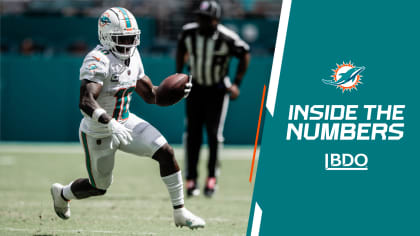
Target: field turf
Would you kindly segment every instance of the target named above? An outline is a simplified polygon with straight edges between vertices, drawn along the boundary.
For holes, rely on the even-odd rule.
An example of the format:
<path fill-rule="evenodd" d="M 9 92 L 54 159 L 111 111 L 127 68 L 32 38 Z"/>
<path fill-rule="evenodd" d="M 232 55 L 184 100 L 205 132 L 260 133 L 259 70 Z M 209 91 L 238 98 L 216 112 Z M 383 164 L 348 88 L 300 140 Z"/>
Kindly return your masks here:
<path fill-rule="evenodd" d="M 202 235 L 225 235 L 234 236 L 245 235 L 247 224 L 253 187 L 248 181 L 252 155 L 252 147 L 239 148 L 227 147 L 222 153 L 222 166 L 218 190 L 212 199 L 208 199 L 201 195 L 191 199 L 186 199 L 186 205 L 188 209 L 205 219 L 207 224 L 206 228 L 192 231 L 186 228 L 176 228 L 173 222 L 171 206 L 167 191 L 160 178 L 157 162 L 146 158 L 141 158 L 118 151 L 114 173 L 114 181 L 105 196 L 81 200 L 73 200 L 71 204 L 72 218 L 64 222 L 55 215 L 49 190 L 52 183 L 57 182 L 66 184 L 78 177 L 87 177 L 82 148 L 77 144 L 0 144 L 0 235 L 29 235 L 38 236 L 61 235 Z M 202 188 L 204 182 L 207 151 L 202 150 L 202 159 L 200 164 L 201 174 L 200 183 Z M 176 151 L 176 155 L 181 167 L 184 167 L 183 150 L 180 146 Z"/>

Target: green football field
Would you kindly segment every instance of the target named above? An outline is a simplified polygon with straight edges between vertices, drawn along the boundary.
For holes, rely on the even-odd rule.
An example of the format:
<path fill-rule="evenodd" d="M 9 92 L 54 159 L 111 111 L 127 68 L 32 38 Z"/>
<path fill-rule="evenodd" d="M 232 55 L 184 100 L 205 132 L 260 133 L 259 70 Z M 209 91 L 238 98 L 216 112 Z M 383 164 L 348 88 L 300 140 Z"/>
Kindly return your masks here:
<path fill-rule="evenodd" d="M 82 148 L 77 144 L 0 144 L 0 235 L 34 235 L 38 236 L 57 235 L 214 235 L 245 235 L 248 219 L 253 186 L 249 182 L 249 177 L 252 155 L 252 147 L 226 147 L 222 153 L 222 162 L 221 174 L 218 180 L 219 189 L 211 200 L 201 196 L 186 200 L 186 207 L 206 220 L 206 228 L 192 231 L 186 228 L 176 228 L 173 222 L 171 206 L 167 191 L 160 177 L 157 162 L 150 159 L 118 152 L 114 172 L 114 181 L 105 196 L 81 200 L 72 200 L 71 205 L 72 216 L 68 221 L 63 221 L 55 215 L 49 190 L 51 184 L 55 182 L 66 184 L 78 177 L 87 177 Z M 204 182 L 207 151 L 203 149 L 201 154 L 202 158 L 200 164 L 201 173 L 200 183 L 202 188 Z M 180 166 L 184 167 L 183 154 L 183 149 L 180 147 L 175 149 Z"/>

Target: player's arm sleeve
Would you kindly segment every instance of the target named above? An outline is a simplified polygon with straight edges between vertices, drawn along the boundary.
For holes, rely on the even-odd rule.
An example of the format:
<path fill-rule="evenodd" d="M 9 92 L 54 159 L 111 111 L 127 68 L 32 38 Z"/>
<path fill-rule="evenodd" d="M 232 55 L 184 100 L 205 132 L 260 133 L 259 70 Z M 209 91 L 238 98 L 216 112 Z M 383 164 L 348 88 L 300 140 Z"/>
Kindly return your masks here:
<path fill-rule="evenodd" d="M 82 65 L 80 69 L 80 80 L 86 80 L 98 83 L 98 84 L 103 85 L 104 80 L 108 77 L 109 73 L 109 66 L 107 62 L 106 64 L 105 58 L 101 58 L 100 55 L 98 55 L 88 54 L 85 58 Z"/>

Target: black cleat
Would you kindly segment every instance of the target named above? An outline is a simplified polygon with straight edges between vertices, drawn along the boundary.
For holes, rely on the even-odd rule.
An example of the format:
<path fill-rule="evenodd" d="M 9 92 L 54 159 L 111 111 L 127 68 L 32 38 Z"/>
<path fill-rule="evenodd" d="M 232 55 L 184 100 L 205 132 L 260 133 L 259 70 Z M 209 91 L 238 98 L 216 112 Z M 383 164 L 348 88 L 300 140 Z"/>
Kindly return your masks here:
<path fill-rule="evenodd" d="M 206 181 L 206 184 L 204 190 L 204 194 L 205 196 L 210 198 L 211 197 L 212 197 L 216 189 L 216 178 L 214 177 L 208 177 Z"/>
<path fill-rule="evenodd" d="M 197 185 L 196 180 L 187 180 L 187 196 L 189 197 L 198 196 L 200 194 L 200 190 Z"/>

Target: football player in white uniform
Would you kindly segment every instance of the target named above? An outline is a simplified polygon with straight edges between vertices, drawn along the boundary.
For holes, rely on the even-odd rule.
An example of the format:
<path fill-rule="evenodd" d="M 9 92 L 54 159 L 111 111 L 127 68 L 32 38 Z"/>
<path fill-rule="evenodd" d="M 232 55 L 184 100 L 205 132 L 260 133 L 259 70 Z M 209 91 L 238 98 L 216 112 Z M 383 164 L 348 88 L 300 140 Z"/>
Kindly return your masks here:
<path fill-rule="evenodd" d="M 193 229 L 206 226 L 204 220 L 194 215 L 184 207 L 183 185 L 181 172 L 174 155 L 172 148 L 158 130 L 148 123 L 129 111 L 129 107 L 133 92 L 139 94 L 147 103 L 156 104 L 156 92 L 157 86 L 153 85 L 150 79 L 145 73 L 137 47 L 140 42 L 140 32 L 135 18 L 128 10 L 118 7 L 107 9 L 100 17 L 98 23 L 98 33 L 100 44 L 85 57 L 80 72 L 81 85 L 80 90 L 80 102 L 79 106 L 84 117 L 80 125 L 80 140 L 85 152 L 87 172 L 89 178 L 78 178 L 66 186 L 56 183 L 52 185 L 51 190 L 55 211 L 60 218 L 67 220 L 70 216 L 69 200 L 74 199 L 82 199 L 93 196 L 105 195 L 107 189 L 112 183 L 115 154 L 117 149 L 140 156 L 147 156 L 159 162 L 161 176 L 169 192 L 174 211 L 175 226 L 186 226 Z M 185 87 L 185 95 L 189 94 L 192 84 L 188 83 Z"/>

